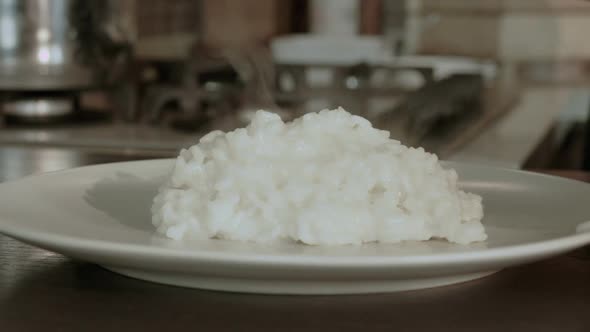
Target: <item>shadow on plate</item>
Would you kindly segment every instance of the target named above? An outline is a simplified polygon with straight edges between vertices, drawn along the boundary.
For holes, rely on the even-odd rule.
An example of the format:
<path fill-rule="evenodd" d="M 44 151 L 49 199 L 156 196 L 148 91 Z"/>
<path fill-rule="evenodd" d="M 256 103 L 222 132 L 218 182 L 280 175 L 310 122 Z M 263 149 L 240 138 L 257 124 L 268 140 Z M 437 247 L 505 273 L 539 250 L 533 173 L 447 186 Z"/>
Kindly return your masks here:
<path fill-rule="evenodd" d="M 165 177 L 159 177 L 151 179 L 144 179 L 130 173 L 118 172 L 115 176 L 103 179 L 99 181 L 85 193 L 84 199 L 87 204 L 111 217 L 118 222 L 122 224 L 135 229 L 144 230 L 151 229 L 151 214 L 150 209 L 153 199 L 157 193 L 159 186 L 165 181 Z"/>

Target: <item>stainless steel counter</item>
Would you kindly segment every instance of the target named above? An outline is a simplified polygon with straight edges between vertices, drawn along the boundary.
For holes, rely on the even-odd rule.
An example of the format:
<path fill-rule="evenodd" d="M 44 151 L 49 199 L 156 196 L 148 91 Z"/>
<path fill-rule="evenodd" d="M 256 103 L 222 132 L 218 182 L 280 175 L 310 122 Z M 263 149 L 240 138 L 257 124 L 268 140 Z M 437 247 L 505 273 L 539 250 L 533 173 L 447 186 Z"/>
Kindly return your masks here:
<path fill-rule="evenodd" d="M 12 179 L 29 174 L 98 163 L 175 156 L 180 148 L 188 146 L 197 142 L 202 133 L 189 133 L 144 125 L 120 123 L 75 127 L 27 129 L 0 128 L 0 181 Z M 520 168 L 557 118 L 568 106 L 573 96 L 580 88 L 537 87 L 525 89 L 518 102 L 509 113 L 501 117 L 480 131 L 475 137 L 464 144 L 446 158 L 452 160 L 488 164 L 512 168 Z"/>
<path fill-rule="evenodd" d="M 0 181 L 5 181 L 17 179 L 24 176 L 46 172 L 93 164 L 144 159 L 160 158 L 165 157 L 172 157 L 176 152 L 153 152 L 143 151 L 140 153 L 131 151 L 100 149 L 83 149 L 39 147 L 9 145 L 0 147 Z"/>
<path fill-rule="evenodd" d="M 108 149 L 121 152 L 130 150 L 137 151 L 146 151 L 150 153 L 168 153 L 177 151 L 179 148 L 191 145 L 197 142 L 202 133 L 189 133 L 178 131 L 168 128 L 131 123 L 106 123 L 93 125 L 66 125 L 59 127 L 31 127 L 27 128 L 17 127 L 1 128 L 0 133 L 0 146 L 14 144 L 23 145 L 53 147 L 62 147 L 72 149 Z"/>
<path fill-rule="evenodd" d="M 572 100 L 581 93 L 587 93 L 587 88 L 583 87 L 549 86 L 538 86 L 523 89 L 520 100 L 510 112 L 484 130 L 473 140 L 456 151 L 449 159 L 455 161 L 460 161 L 512 168 L 521 168 L 529 156 L 545 136 L 560 115 L 572 107 Z"/>
<path fill-rule="evenodd" d="M 21 129 L 0 129 L 0 181 L 12 180 L 27 175 L 92 164 L 153 158 L 174 157 L 180 148 L 193 144 L 198 141 L 200 134 L 182 133 L 171 129 L 132 124 L 116 124 L 74 128 Z M 573 94 L 581 89 L 544 87 L 524 90 L 520 100 L 510 113 L 497 120 L 483 131 L 474 139 L 457 150 L 449 159 L 454 160 L 489 164 L 517 168 L 521 167 L 529 154 L 543 137 L 557 116 L 565 109 Z"/>

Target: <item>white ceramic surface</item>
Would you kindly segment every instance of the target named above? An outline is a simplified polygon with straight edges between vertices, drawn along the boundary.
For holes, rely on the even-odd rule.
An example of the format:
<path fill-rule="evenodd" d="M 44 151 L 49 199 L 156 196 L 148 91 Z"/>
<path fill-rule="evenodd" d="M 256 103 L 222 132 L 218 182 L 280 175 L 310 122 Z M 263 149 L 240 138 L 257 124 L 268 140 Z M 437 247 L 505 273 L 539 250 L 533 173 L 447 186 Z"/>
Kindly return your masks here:
<path fill-rule="evenodd" d="M 93 166 L 46 174 L 0 184 L 0 232 L 34 245 L 80 259 L 100 264 L 111 270 L 133 277 L 162 283 L 200 288 L 243 292 L 309 294 L 361 293 L 396 291 L 431 287 L 461 282 L 481 277 L 503 268 L 556 255 L 590 243 L 590 227 L 582 222 L 590 220 L 590 185 L 569 180 L 523 172 L 461 164 L 447 164 L 459 171 L 462 187 L 484 196 L 485 216 L 483 221 L 489 236 L 487 242 L 464 246 L 450 244 L 442 241 L 410 242 L 396 245 L 368 244 L 362 246 L 316 247 L 292 243 L 264 245 L 217 240 L 209 240 L 189 244 L 174 242 L 153 234 L 149 209 L 157 188 L 171 168 L 172 160 L 153 160 Z"/>

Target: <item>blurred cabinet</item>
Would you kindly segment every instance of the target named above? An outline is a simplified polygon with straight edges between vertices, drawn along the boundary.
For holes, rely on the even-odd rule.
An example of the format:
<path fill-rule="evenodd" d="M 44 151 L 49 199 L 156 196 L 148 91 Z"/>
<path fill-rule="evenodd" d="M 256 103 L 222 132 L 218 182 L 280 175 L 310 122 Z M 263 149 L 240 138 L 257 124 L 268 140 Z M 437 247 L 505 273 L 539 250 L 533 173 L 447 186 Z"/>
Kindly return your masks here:
<path fill-rule="evenodd" d="M 180 59 L 186 56 L 196 39 L 211 47 L 219 47 L 236 46 L 267 43 L 274 36 L 292 31 L 301 31 L 305 25 L 306 15 L 305 7 L 306 1 L 294 0 L 125 0 L 133 10 L 130 20 L 134 22 L 136 33 L 138 37 L 136 48 L 137 55 L 143 59 Z"/>
<path fill-rule="evenodd" d="M 205 44 L 215 47 L 224 46 L 254 45 L 267 43 L 272 37 L 289 31 L 292 23 L 291 14 L 295 2 L 287 0 L 248 0 L 244 1 L 236 0 L 202 0 L 201 17 L 202 39 Z"/>
<path fill-rule="evenodd" d="M 407 29 L 407 38 L 414 39 L 415 51 L 419 53 L 438 54 L 451 54 L 512 60 L 576 60 L 590 57 L 590 46 L 583 31 L 590 31 L 590 1 L 568 0 L 482 0 L 478 1 L 462 0 L 407 0 L 410 9 L 408 14 L 415 23 Z"/>

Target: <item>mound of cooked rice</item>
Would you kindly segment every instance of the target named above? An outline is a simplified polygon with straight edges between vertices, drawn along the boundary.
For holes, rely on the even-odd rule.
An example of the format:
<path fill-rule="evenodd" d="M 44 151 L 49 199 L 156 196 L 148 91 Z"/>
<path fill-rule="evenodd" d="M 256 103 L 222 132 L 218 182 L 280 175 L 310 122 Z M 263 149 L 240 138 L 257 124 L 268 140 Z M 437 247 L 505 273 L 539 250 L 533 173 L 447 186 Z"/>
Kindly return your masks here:
<path fill-rule="evenodd" d="M 260 242 L 268 242 L 279 239 L 290 239 L 313 245 L 359 244 L 373 241 L 392 243 L 407 240 L 426 240 L 436 237 L 463 244 L 487 239 L 481 221 L 483 214 L 481 197 L 458 190 L 456 171 L 442 169 L 436 156 L 418 148 L 409 148 L 389 138 L 389 132 L 375 129 L 367 119 L 352 115 L 342 109 L 307 114 L 287 124 L 273 113 L 258 111 L 249 126 L 229 132 L 214 131 L 203 137 L 198 144 L 181 151 L 168 182 L 161 187 L 152 207 L 153 222 L 159 233 L 176 240 L 214 238 Z"/>

